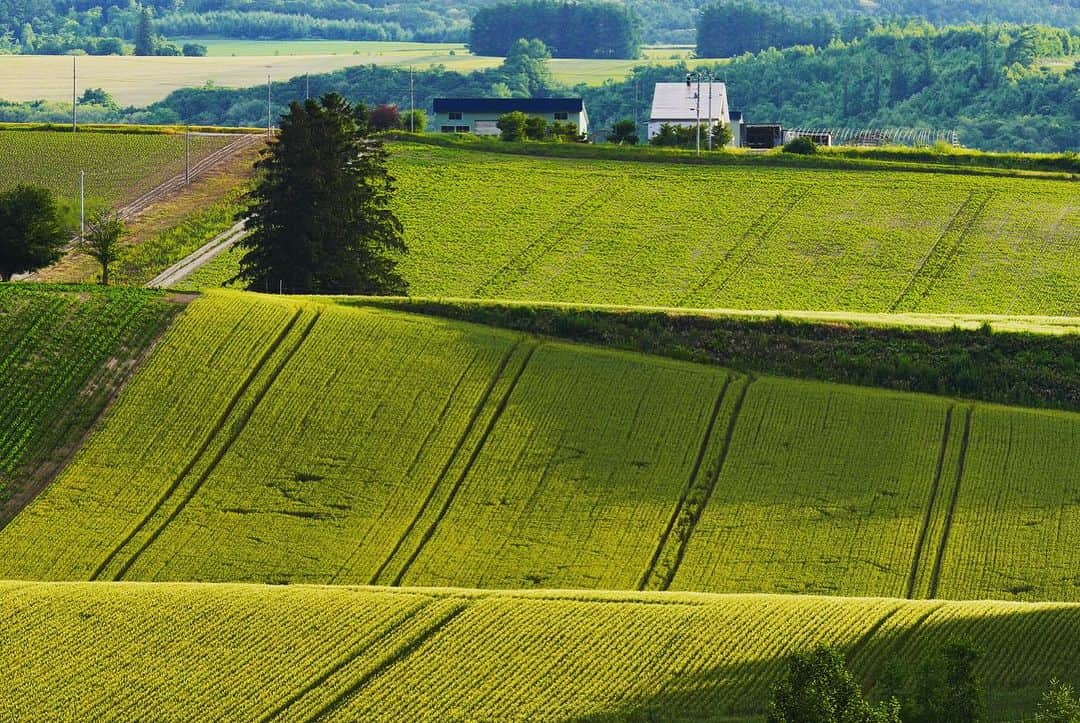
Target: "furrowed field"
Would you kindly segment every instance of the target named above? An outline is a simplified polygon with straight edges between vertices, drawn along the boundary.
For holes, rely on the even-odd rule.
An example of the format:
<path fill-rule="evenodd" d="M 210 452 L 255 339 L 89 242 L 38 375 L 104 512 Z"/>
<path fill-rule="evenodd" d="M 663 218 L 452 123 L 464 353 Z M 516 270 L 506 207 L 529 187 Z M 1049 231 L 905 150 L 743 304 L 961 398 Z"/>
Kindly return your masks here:
<path fill-rule="evenodd" d="M 678 307 L 1070 315 L 1080 315 L 1080 195 L 1074 182 L 872 170 L 822 170 L 751 166 L 713 166 L 528 158 L 400 143 L 393 146 L 392 167 L 401 187 L 396 206 L 407 230 L 411 253 L 401 264 L 414 295 L 497 298 Z"/>
<path fill-rule="evenodd" d="M 931 172 L 790 168 L 761 165 L 698 165 L 530 157 L 394 142 L 390 164 L 399 186 L 395 209 L 405 225 L 410 252 L 400 264 L 413 296 L 502 299 L 665 307 L 855 312 L 1080 316 L 1080 194 L 1076 182 Z M 238 271 L 239 253 L 223 256 L 187 285 L 192 288 L 219 285 Z"/>
<path fill-rule="evenodd" d="M 329 583 L 509 588 L 666 589 L 711 592 L 802 592 L 918 598 L 1080 600 L 1080 552 L 1063 531 L 1080 525 L 1080 482 L 1071 457 L 1080 444 L 1080 416 L 955 402 L 948 399 L 736 374 L 714 367 L 565 344 L 475 325 L 350 305 L 220 291 L 194 302 L 161 342 L 70 467 L 0 534 L 0 576 L 21 579 Z"/>
<path fill-rule="evenodd" d="M 987 651 L 978 668 L 995 711 L 1016 715 L 1032 709 L 1050 676 L 1080 676 L 1080 607 L 1064 604 L 969 603 L 751 595 L 659 595 L 652 593 L 492 592 L 426 589 L 168 584 L 0 583 L 0 601 L 9 618 L 0 660 L 8 674 L 6 712 L 13 717 L 132 719 L 150 710 L 165 719 L 322 720 L 489 720 L 494 719 L 573 720 L 742 720 L 762 712 L 771 682 L 781 673 L 785 654 L 825 641 L 844 649 L 855 672 L 872 694 L 888 660 L 913 665 L 946 640 L 962 635 Z M 136 688 L 129 671 L 138 671 Z"/>
<path fill-rule="evenodd" d="M 58 445 L 72 441 L 69 436 L 80 432 L 95 419 L 113 389 L 128 373 L 145 346 L 158 335 L 173 311 L 158 293 L 135 289 L 105 291 L 89 287 L 79 292 L 56 292 L 33 286 L 2 284 L 0 288 L 0 419 L 0 498 L 11 494 L 10 485 L 28 464 L 40 462 Z"/>
<path fill-rule="evenodd" d="M 86 171 L 85 191 L 88 201 L 114 205 L 130 201 L 184 170 L 184 138 L 182 134 L 81 132 L 75 133 L 48 131 L 0 130 L 0 191 L 21 183 L 46 186 L 63 199 L 78 201 L 80 171 Z M 189 138 L 192 164 L 237 139 L 230 136 L 193 135 Z"/>

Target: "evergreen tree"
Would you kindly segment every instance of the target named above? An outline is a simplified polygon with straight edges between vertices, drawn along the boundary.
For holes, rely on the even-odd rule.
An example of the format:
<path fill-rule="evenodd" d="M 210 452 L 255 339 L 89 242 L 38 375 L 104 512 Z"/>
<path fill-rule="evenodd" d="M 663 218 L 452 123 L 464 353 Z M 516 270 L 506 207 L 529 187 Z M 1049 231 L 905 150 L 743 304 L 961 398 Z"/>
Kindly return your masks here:
<path fill-rule="evenodd" d="M 135 36 L 135 43 L 134 54 L 137 56 L 149 56 L 154 55 L 154 44 L 153 27 L 151 11 L 149 7 L 144 7 L 140 14 Z"/>
<path fill-rule="evenodd" d="M 302 293 L 404 294 L 408 286 L 397 272 L 394 255 L 407 252 L 401 224 L 390 208 L 394 180 L 386 169 L 387 152 L 380 142 L 366 135 L 365 111 L 352 108 L 339 94 L 331 93 L 318 100 L 291 103 L 289 113 L 282 117 L 279 134 L 255 166 L 263 172 L 250 197 L 247 225 L 253 232 L 239 244 L 245 249 L 239 278 L 246 281 L 250 289 Z"/>

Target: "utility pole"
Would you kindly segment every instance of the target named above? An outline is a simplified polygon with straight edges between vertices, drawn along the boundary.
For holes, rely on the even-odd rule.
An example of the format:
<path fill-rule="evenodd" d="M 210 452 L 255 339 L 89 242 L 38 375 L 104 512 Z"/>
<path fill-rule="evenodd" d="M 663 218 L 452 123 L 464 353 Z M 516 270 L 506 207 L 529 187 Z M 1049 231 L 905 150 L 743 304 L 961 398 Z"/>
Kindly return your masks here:
<path fill-rule="evenodd" d="M 310 100 L 310 75 L 308 72 L 305 76 L 305 101 Z"/>
<path fill-rule="evenodd" d="M 708 106 L 708 137 L 707 142 L 708 150 L 711 152 L 713 148 L 713 112 L 712 108 L 713 90 L 713 79 L 710 73 L 708 80 L 708 91 L 709 95 Z"/>
<path fill-rule="evenodd" d="M 73 132 L 77 132 L 77 90 L 76 86 L 77 82 L 77 55 L 73 55 L 73 73 L 72 77 L 73 81 L 72 86 L 72 128 Z"/>
<path fill-rule="evenodd" d="M 80 169 L 80 240 L 85 239 L 85 171 Z"/>
<path fill-rule="evenodd" d="M 413 66 L 410 66 L 410 133 L 415 133 L 415 106 L 414 83 L 414 71 Z"/>
<path fill-rule="evenodd" d="M 696 154 L 700 157 L 701 149 L 701 126 L 700 122 L 701 110 L 701 100 L 700 96 L 701 90 L 701 75 L 698 73 L 697 78 L 696 105 Z"/>
<path fill-rule="evenodd" d="M 185 170 L 185 185 L 190 184 L 190 129 L 189 127 L 185 129 L 184 140 Z"/>

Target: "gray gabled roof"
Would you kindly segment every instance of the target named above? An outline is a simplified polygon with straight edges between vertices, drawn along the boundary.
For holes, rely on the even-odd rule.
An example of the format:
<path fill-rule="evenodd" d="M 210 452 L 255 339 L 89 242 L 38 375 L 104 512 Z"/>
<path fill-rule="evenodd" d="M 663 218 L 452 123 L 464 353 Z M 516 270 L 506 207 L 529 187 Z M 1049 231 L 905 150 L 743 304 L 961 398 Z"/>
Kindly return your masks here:
<path fill-rule="evenodd" d="M 688 88 L 685 82 L 677 83 L 656 83 L 650 119 L 657 121 L 694 121 L 697 116 L 695 95 L 698 87 L 696 82 Z M 715 81 L 712 85 L 712 106 L 714 115 L 720 116 L 727 107 L 726 83 Z M 709 100 L 707 83 L 701 83 L 701 118 L 706 119 Z"/>
<path fill-rule="evenodd" d="M 579 113 L 583 111 L 584 105 L 582 98 L 435 98 L 434 103 L 434 113 L 460 112 L 501 114 L 516 111 L 527 113 L 554 113 L 558 112 Z"/>

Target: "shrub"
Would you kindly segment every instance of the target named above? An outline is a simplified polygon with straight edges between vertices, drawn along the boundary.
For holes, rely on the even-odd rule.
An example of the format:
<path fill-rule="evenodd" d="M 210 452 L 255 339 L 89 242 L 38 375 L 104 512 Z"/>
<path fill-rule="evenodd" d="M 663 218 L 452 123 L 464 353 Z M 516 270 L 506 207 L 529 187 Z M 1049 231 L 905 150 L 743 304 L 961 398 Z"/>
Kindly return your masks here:
<path fill-rule="evenodd" d="M 208 51 L 207 46 L 196 43 L 185 43 L 182 48 L 182 55 L 188 57 L 202 57 L 206 56 Z"/>
<path fill-rule="evenodd" d="M 804 136 L 799 136 L 786 143 L 783 147 L 783 152 L 804 155 L 813 155 L 817 154 L 819 149 L 817 144 L 809 138 Z"/>
<path fill-rule="evenodd" d="M 496 124 L 500 131 L 501 140 L 506 141 L 519 141 L 524 140 L 528 118 L 523 112 L 515 111 L 500 116 Z"/>

